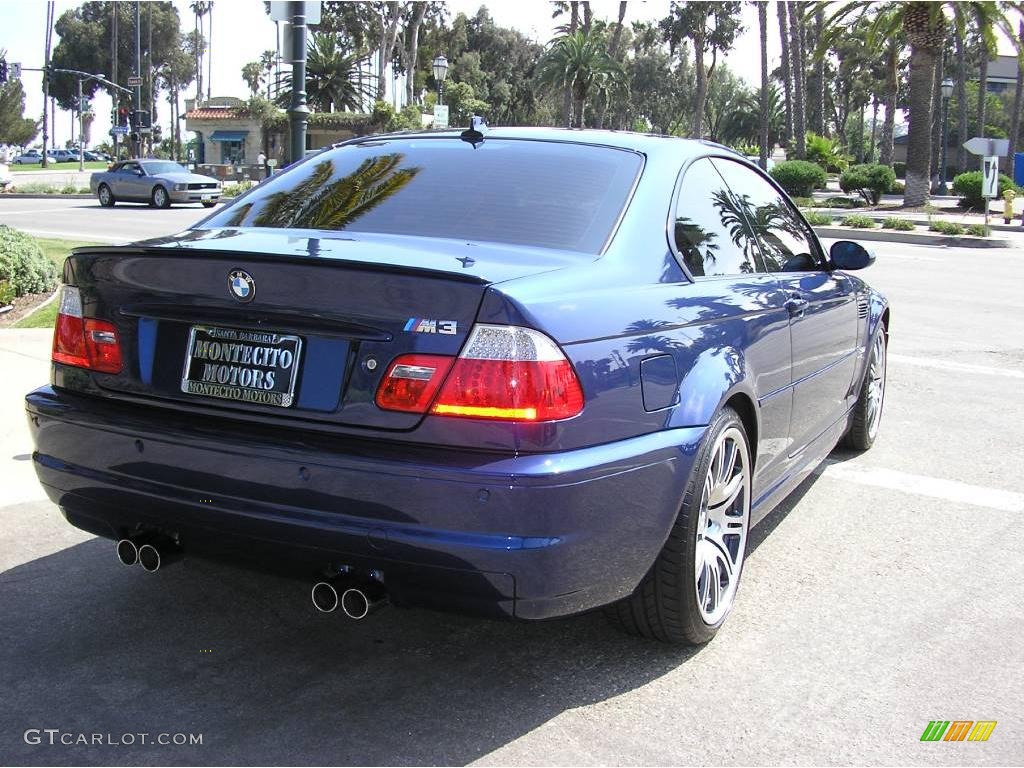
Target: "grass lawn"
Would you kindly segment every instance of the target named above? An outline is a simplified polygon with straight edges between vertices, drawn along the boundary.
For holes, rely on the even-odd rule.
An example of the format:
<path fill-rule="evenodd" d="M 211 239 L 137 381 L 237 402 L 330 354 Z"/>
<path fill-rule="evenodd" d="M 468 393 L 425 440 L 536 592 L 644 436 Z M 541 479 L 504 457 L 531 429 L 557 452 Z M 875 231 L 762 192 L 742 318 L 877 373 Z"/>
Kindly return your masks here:
<path fill-rule="evenodd" d="M 36 238 L 37 242 L 45 255 L 61 270 L 65 259 L 73 248 L 82 246 L 99 245 L 97 243 L 48 238 Z M 39 328 L 52 327 L 55 322 L 58 306 L 58 301 L 52 301 L 47 305 L 31 313 L 14 324 L 14 328 Z"/>
<path fill-rule="evenodd" d="M 27 172 L 51 171 L 78 172 L 78 164 L 76 160 L 75 162 L 60 162 L 62 163 L 51 162 L 47 168 L 43 169 L 41 164 L 10 164 L 8 166 L 12 173 Z M 101 161 L 85 162 L 85 169 L 91 171 L 107 169 L 108 163 Z"/>

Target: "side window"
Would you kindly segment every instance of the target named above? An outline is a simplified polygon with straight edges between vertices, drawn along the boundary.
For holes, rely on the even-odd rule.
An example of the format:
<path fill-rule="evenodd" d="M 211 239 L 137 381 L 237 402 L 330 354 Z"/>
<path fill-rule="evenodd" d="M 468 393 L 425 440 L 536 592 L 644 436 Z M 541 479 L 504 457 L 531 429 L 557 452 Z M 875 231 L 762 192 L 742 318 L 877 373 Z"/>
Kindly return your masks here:
<path fill-rule="evenodd" d="M 708 158 L 700 158 L 690 165 L 683 178 L 674 216 L 674 242 L 690 272 L 696 277 L 747 274 L 755 272 L 756 242 L 724 181 Z"/>
<path fill-rule="evenodd" d="M 119 170 L 123 173 L 131 175 L 135 173 L 139 168 L 138 163 L 125 163 Z"/>
<path fill-rule="evenodd" d="M 754 228 L 761 250 L 763 268 L 758 271 L 777 272 L 810 271 L 824 269 L 824 260 L 817 242 L 789 200 L 770 183 L 750 168 L 722 158 L 715 158 L 714 164 L 721 173 Z"/>

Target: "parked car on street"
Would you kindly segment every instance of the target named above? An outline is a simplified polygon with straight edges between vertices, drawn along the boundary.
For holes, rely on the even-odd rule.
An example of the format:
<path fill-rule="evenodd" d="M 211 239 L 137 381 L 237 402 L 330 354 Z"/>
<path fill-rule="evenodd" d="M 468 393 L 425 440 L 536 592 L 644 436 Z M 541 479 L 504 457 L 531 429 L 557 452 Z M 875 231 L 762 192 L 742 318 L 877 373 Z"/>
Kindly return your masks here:
<path fill-rule="evenodd" d="M 60 163 L 65 162 L 78 162 L 78 152 L 67 149 L 54 149 L 52 150 L 48 150 L 47 154 L 51 161 Z"/>
<path fill-rule="evenodd" d="M 729 149 L 707 142 L 617 132 L 485 127 L 475 122 L 471 131 L 373 136 L 328 149 L 267 180 L 185 232 L 136 244 L 75 249 L 65 265 L 53 351 L 52 383 L 27 395 L 34 464 L 45 491 L 74 526 L 115 541 L 119 562 L 155 572 L 184 555 L 224 559 L 301 576 L 316 609 L 360 620 L 385 603 L 428 606 L 520 619 L 547 619 L 604 607 L 611 621 L 629 632 L 672 643 L 707 643 L 733 608 L 753 527 L 802 482 L 839 441 L 856 450 L 870 449 L 878 433 L 884 399 L 889 305 L 854 272 L 870 265 L 874 257 L 856 242 L 838 241 L 826 252 L 796 207 L 767 174 Z M 137 160 L 118 169 L 128 177 L 141 168 L 137 197 L 148 198 L 161 177 Z M 96 174 L 112 201 L 112 175 Z"/>
<path fill-rule="evenodd" d="M 40 164 L 42 161 L 42 154 L 37 150 L 29 150 L 14 158 L 12 162 L 14 164 Z"/>
<path fill-rule="evenodd" d="M 200 203 L 205 207 L 213 207 L 220 198 L 222 190 L 220 182 L 212 177 L 192 173 L 177 163 L 163 160 L 134 159 L 116 163 L 107 170 L 93 173 L 90 178 L 90 189 L 98 198 L 101 205 L 109 207 L 118 202 L 146 202 L 158 208 L 168 208 L 173 203 Z"/>

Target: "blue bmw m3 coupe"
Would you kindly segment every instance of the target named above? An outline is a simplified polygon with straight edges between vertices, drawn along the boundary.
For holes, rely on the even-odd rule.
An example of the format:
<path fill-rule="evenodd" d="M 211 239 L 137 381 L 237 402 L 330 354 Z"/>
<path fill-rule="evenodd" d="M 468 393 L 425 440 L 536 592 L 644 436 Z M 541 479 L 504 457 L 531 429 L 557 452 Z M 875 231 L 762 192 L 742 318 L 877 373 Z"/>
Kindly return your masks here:
<path fill-rule="evenodd" d="M 119 561 L 153 572 L 184 556 L 218 558 L 304 578 L 316 609 L 361 619 L 386 602 L 524 619 L 543 619 L 603 608 L 612 621 L 630 632 L 672 643 L 704 643 L 713 637 L 735 602 L 750 530 L 839 443 L 867 450 L 877 435 L 883 405 L 889 309 L 886 300 L 852 273 L 874 260 L 861 246 L 843 240 L 826 252 L 797 209 L 769 177 L 730 150 L 710 143 L 627 133 L 541 129 L 486 129 L 475 122 L 471 130 L 363 137 L 321 152 L 274 176 L 186 232 L 126 246 L 79 248 L 67 258 L 54 340 L 51 383 L 27 395 L 37 475 L 70 524 L 115 541 Z"/>

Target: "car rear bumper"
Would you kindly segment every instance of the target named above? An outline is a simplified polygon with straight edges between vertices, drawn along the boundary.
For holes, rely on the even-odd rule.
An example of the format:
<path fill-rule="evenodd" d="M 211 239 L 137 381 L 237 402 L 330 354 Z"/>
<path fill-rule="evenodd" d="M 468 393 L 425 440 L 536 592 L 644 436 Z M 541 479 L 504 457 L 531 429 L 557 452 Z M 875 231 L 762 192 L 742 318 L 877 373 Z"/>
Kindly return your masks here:
<path fill-rule="evenodd" d="M 140 526 L 178 535 L 186 554 L 242 560 L 257 567 L 311 578 L 342 566 L 380 570 L 395 602 L 539 620 L 589 610 L 629 594 L 646 572 L 668 536 L 704 428 L 673 429 L 611 444 L 566 452 L 515 456 L 434 449 L 302 434 L 301 438 L 264 432 L 233 423 L 190 420 L 153 408 L 115 404 L 44 387 L 27 396 L 27 410 L 35 443 L 34 464 L 45 490 L 72 524 L 103 537 L 117 538 Z"/>

